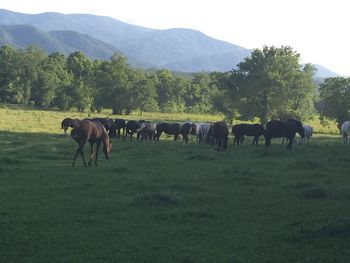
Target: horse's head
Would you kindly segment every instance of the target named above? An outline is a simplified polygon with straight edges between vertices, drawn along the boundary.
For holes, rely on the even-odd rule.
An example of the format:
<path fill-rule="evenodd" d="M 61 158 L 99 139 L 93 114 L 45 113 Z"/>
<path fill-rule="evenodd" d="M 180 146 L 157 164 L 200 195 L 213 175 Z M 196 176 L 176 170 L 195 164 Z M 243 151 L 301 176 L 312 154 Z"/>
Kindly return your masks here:
<path fill-rule="evenodd" d="M 110 152 L 112 148 L 112 141 L 108 139 L 103 143 L 103 151 L 105 155 L 106 160 L 111 160 L 110 157 Z"/>

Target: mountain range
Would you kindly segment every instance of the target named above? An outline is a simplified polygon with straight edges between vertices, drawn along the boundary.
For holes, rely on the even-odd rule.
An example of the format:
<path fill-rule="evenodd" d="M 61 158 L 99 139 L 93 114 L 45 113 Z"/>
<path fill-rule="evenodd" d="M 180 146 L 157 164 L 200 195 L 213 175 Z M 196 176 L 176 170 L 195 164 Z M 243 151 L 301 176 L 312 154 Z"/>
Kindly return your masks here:
<path fill-rule="evenodd" d="M 109 17 L 84 14 L 63 14 L 50 12 L 38 14 L 26 14 L 0 9 L 0 45 L 7 44 L 24 49 L 30 45 L 38 46 L 47 52 L 59 51 L 67 55 L 72 52 L 78 50 L 92 58 L 108 59 L 115 51 L 120 52 L 128 58 L 128 62 L 133 66 L 144 68 L 166 68 L 170 70 L 182 72 L 215 71 L 229 71 L 250 54 L 251 50 L 223 41 L 212 38 L 196 30 L 179 28 L 163 30 L 154 29 L 128 24 Z M 315 65 L 318 70 L 316 76 L 321 78 L 337 76 L 337 74 L 319 65 Z"/>

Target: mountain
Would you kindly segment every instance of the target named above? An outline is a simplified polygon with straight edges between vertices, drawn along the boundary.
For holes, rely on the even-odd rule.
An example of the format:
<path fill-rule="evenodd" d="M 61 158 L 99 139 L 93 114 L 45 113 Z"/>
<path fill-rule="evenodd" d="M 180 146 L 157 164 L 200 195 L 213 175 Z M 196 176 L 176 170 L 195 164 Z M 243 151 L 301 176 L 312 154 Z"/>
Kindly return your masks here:
<path fill-rule="evenodd" d="M 131 65 L 144 68 L 166 68 L 174 71 L 183 72 L 214 71 L 229 71 L 250 54 L 251 50 L 223 41 L 212 38 L 196 30 L 178 28 L 165 30 L 159 30 L 128 24 L 109 17 L 86 14 L 63 14 L 51 12 L 38 14 L 26 14 L 0 9 L 0 25 L 11 25 L 15 27 L 0 26 L 0 43 L 7 43 L 19 47 L 25 47 L 31 44 L 37 45 L 48 52 L 60 51 L 66 54 L 76 50 L 80 50 L 92 58 L 100 58 L 105 59 L 110 57 L 114 51 L 118 51 L 126 55 Z M 315 77 L 320 79 L 339 75 L 321 66 L 316 64 L 317 72 Z"/>
<path fill-rule="evenodd" d="M 250 50 L 234 45 L 230 43 L 212 38 L 198 31 L 187 29 L 180 29 L 158 30 L 128 24 L 108 17 L 83 14 L 70 14 L 68 15 L 56 13 L 26 14 L 0 9 L 0 24 L 9 25 L 27 24 L 32 26 L 43 32 L 60 31 L 74 31 L 78 33 L 84 34 L 109 44 L 127 56 L 130 63 L 130 57 L 140 65 L 149 65 L 156 68 L 162 68 L 166 66 L 169 70 L 190 71 L 201 71 L 218 70 L 223 71 L 230 70 L 245 57 L 250 54 Z M 226 58 L 225 61 L 220 62 L 220 57 Z"/>
<path fill-rule="evenodd" d="M 317 77 L 321 78 L 336 77 L 340 75 L 330 70 L 323 66 L 317 64 L 313 64 L 313 65 L 317 70 L 317 74 L 316 72 Z"/>
<path fill-rule="evenodd" d="M 81 51 L 91 58 L 96 58 L 109 59 L 116 50 L 114 47 L 99 40 L 93 38 L 85 34 L 78 33 L 73 31 L 61 31 L 43 32 L 32 26 L 28 25 L 20 25 L 8 26 L 0 25 L 0 45 L 7 44 L 19 48 L 25 48 L 31 45 L 38 47 L 49 53 L 56 51 L 62 52 L 67 55 L 77 50 Z"/>

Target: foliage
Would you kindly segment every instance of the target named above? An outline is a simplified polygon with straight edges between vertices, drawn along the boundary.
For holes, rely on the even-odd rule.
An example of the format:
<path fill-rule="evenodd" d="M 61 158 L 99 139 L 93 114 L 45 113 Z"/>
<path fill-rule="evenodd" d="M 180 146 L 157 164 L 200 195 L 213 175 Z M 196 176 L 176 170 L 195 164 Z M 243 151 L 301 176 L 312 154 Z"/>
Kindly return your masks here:
<path fill-rule="evenodd" d="M 320 85 L 320 91 L 321 105 L 319 110 L 321 115 L 321 119 L 328 117 L 336 120 L 339 128 L 343 122 L 350 119 L 350 78 L 338 77 L 328 78 Z"/>
<path fill-rule="evenodd" d="M 0 103 L 14 103 L 24 105 L 34 105 L 41 108 L 77 109 L 79 111 L 99 112 L 105 109 L 112 109 L 114 114 L 130 114 L 134 111 L 142 112 L 159 111 L 171 113 L 214 114 L 224 114 L 230 123 L 238 117 L 242 120 L 252 120 L 258 116 L 263 123 L 272 118 L 284 118 L 293 117 L 307 120 L 314 115 L 314 102 L 316 98 L 315 86 L 311 83 L 314 70 L 311 65 L 300 66 L 299 55 L 289 47 L 266 47 L 262 50 L 254 49 L 251 55 L 238 65 L 238 69 L 230 72 L 204 72 L 189 74 L 175 73 L 165 69 L 152 71 L 145 71 L 131 67 L 127 62 L 126 57 L 119 53 L 115 52 L 109 60 L 91 60 L 84 53 L 77 51 L 72 53 L 67 57 L 60 53 L 56 52 L 49 55 L 38 49 L 30 47 L 24 50 L 3 46 L 0 50 Z"/>
<path fill-rule="evenodd" d="M 263 124 L 268 120 L 274 118 L 288 118 L 292 117 L 300 119 L 308 119 L 314 114 L 313 103 L 315 96 L 315 86 L 312 82 L 313 70 L 312 66 L 307 64 L 302 68 L 300 64 L 300 55 L 294 51 L 289 47 L 283 47 L 278 48 L 265 46 L 262 50 L 257 49 L 253 50 L 252 54 L 242 62 L 238 64 L 238 69 L 232 71 L 230 78 L 230 83 L 229 90 L 231 95 L 232 101 L 237 104 L 242 119 L 250 119 L 258 117 Z"/>

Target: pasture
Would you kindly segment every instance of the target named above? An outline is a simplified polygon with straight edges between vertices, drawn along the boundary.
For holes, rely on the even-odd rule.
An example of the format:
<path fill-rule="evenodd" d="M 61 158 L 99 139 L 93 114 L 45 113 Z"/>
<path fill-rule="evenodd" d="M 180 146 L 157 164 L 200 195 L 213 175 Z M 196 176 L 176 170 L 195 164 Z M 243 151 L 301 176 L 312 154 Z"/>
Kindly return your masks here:
<path fill-rule="evenodd" d="M 60 121 L 65 117 L 81 117 L 77 114 L 1 109 L 0 130 L 0 262 L 348 262 L 350 258 L 350 210 L 349 145 L 342 145 L 340 136 L 330 135 L 316 135 L 308 145 L 297 145 L 291 150 L 286 150 L 279 139 L 273 139 L 270 149 L 265 149 L 261 143 L 258 147 L 250 146 L 250 139 L 238 147 L 233 147 L 231 136 L 227 153 L 218 153 L 208 145 L 196 145 L 193 138 L 185 147 L 181 142 L 174 143 L 164 135 L 159 144 L 149 143 L 114 141 L 110 161 L 105 161 L 100 154 L 99 166 L 84 168 L 79 156 L 74 168 L 70 167 L 77 144 L 59 129 Z M 13 119 L 17 125 L 12 122 L 4 123 L 4 119 Z M 86 157 L 89 149 L 85 147 Z"/>

